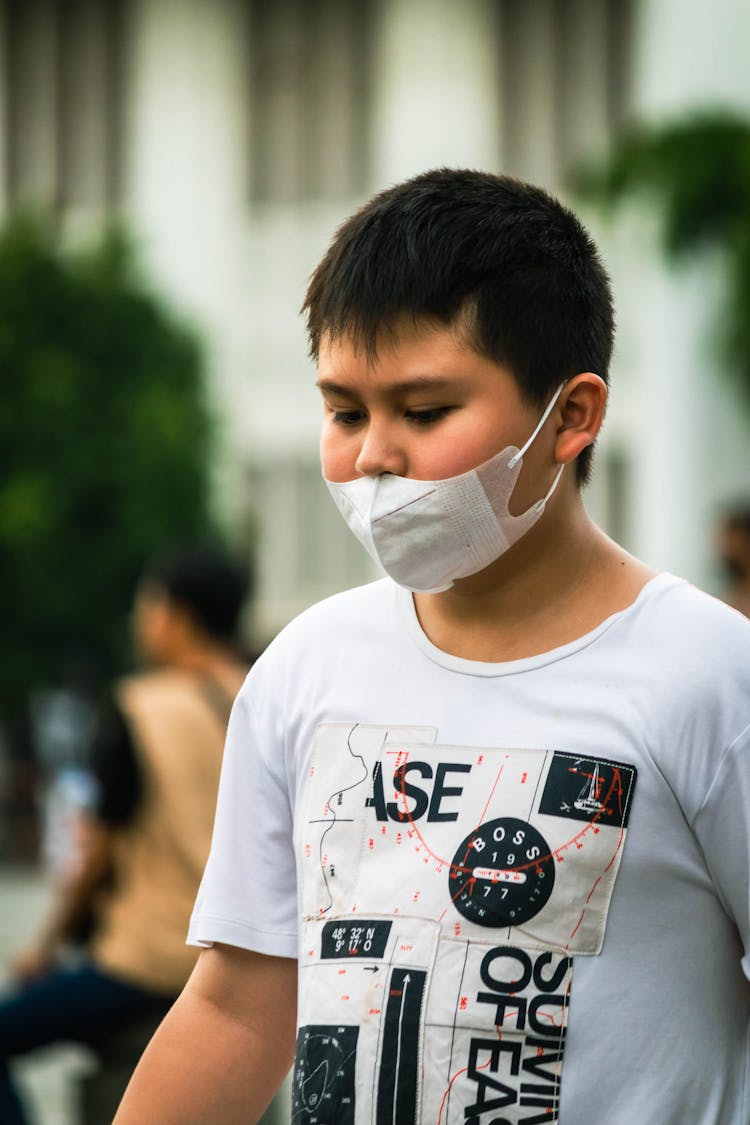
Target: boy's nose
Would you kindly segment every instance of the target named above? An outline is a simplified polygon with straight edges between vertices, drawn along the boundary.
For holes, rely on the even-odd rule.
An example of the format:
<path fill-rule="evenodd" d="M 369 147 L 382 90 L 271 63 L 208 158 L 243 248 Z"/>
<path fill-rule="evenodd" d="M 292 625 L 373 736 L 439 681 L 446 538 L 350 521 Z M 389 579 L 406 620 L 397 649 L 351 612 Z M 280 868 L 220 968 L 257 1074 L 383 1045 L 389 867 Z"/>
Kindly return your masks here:
<path fill-rule="evenodd" d="M 355 464 L 356 471 L 363 476 L 375 476 L 390 472 L 395 475 L 406 475 L 407 463 L 406 455 L 400 444 L 396 441 L 391 428 L 370 423 L 368 427 Z"/>

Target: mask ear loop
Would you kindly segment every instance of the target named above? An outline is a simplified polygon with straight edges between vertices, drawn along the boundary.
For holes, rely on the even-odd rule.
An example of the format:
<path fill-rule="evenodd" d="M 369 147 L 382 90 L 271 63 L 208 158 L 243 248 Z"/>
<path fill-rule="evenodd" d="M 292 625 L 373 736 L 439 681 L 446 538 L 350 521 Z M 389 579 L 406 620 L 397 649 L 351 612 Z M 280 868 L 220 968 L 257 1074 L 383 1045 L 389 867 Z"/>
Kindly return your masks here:
<path fill-rule="evenodd" d="M 508 462 L 508 467 L 512 469 L 522 458 L 537 436 L 550 414 L 565 385 L 565 380 L 559 386 L 544 411 L 535 429 L 525 444 Z M 560 465 L 549 489 L 545 496 L 533 506 L 533 511 L 543 512 L 559 481 L 565 465 Z"/>
<path fill-rule="evenodd" d="M 514 468 L 516 464 L 520 461 L 539 433 L 550 414 L 565 385 L 565 380 L 559 386 L 541 416 L 538 423 L 531 435 L 521 449 L 511 457 L 508 463 L 508 468 Z M 553 490 L 557 482 L 557 477 L 552 485 Z M 550 497 L 551 489 L 544 502 Z"/>
<path fill-rule="evenodd" d="M 560 479 L 565 466 L 564 465 L 560 465 L 557 472 L 547 493 L 534 507 L 536 511 L 543 512 Z"/>

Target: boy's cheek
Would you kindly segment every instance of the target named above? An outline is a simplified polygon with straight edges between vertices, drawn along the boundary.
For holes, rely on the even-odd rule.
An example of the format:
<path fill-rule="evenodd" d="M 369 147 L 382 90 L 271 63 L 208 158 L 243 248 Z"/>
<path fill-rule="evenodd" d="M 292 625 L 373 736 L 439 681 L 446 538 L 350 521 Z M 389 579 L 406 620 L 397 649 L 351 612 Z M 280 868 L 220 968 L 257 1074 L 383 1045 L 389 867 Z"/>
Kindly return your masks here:
<path fill-rule="evenodd" d="M 341 442 L 334 439 L 327 439 L 324 433 L 320 445 L 320 456 L 322 473 L 325 479 L 338 483 L 354 479 L 358 476 L 355 468 L 356 454 L 353 447 L 351 449 L 341 448 Z"/>

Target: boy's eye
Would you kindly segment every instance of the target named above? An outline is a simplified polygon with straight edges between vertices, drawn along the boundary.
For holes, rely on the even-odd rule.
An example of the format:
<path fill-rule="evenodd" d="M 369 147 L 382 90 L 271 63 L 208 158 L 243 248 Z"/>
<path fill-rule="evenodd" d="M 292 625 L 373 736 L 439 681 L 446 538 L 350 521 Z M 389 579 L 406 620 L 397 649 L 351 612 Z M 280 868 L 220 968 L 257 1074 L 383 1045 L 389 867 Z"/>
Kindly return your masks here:
<path fill-rule="evenodd" d="M 452 408 L 446 406 L 420 410 L 410 410 L 406 411 L 406 416 L 409 421 L 417 425 L 430 425 L 440 420 L 448 414 Z"/>
<path fill-rule="evenodd" d="M 408 409 L 404 411 L 404 416 L 409 423 L 418 426 L 428 426 L 436 423 L 448 414 L 453 408 L 448 406 L 423 409 Z M 334 424 L 343 427 L 355 427 L 366 419 L 366 410 L 361 409 L 339 410 L 331 409 L 331 417 Z"/>
<path fill-rule="evenodd" d="M 356 425 L 364 419 L 364 413 L 362 410 L 334 410 L 332 413 L 332 418 L 335 423 L 344 427 Z"/>

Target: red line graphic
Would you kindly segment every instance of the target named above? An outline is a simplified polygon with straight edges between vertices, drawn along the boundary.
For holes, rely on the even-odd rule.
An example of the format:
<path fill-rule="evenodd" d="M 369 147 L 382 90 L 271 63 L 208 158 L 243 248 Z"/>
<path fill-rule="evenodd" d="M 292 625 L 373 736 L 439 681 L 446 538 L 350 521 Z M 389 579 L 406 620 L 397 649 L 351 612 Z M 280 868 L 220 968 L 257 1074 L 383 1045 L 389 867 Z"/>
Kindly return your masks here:
<path fill-rule="evenodd" d="M 501 775 L 504 769 L 505 762 L 502 764 L 499 770 L 485 805 L 480 816 L 476 827 L 478 828 L 482 823 L 487 810 L 490 804 Z"/>
<path fill-rule="evenodd" d="M 563 863 L 563 853 L 572 846 L 581 847 L 580 841 L 590 832 L 599 833 L 598 822 L 607 808 L 611 796 L 616 791 L 621 803 L 623 788 L 619 770 L 614 766 L 612 780 L 604 800 L 602 811 L 596 813 L 577 834 L 553 850 L 550 854 L 513 867 L 513 871 L 520 872 L 537 868 L 546 860 L 553 857 Z M 400 811 L 416 834 L 421 845 L 436 862 L 449 867 L 452 876 L 462 874 L 471 875 L 474 869 L 466 866 L 469 854 L 468 849 L 462 863 L 458 865 L 437 855 L 428 844 L 421 832 L 418 823 L 412 818 L 405 789 L 406 783 L 406 775 L 403 769 L 401 775 L 401 788 L 394 790 L 396 797 L 403 798 L 403 807 Z M 504 768 L 504 763 L 498 772 L 477 826 L 482 823 L 488 809 Z M 605 871 L 611 867 L 621 846 L 625 829 L 621 829 L 617 847 L 613 856 Z"/>
<path fill-rule="evenodd" d="M 443 1113 L 454 1083 L 461 1075 L 468 1072 L 469 1066 L 460 1069 L 450 1078 L 448 1086 L 445 1091 L 442 1099 L 437 1120 L 436 1125 L 441 1125 Z M 477 1067 L 477 1070 L 486 1069 L 490 1064 L 492 1060 L 488 1058 L 487 1062 Z"/>

